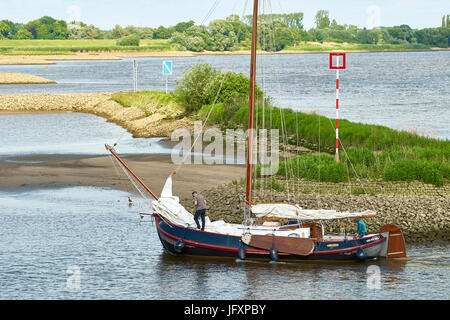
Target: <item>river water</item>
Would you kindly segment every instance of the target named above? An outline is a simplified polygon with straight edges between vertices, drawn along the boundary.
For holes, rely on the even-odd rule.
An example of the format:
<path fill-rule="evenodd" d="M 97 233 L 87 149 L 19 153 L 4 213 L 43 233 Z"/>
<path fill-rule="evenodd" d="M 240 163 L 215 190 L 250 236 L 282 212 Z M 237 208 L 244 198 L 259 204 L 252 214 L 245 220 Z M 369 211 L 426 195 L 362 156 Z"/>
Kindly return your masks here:
<path fill-rule="evenodd" d="M 104 146 L 107 143 L 111 145 L 118 141 L 117 151 L 121 154 L 170 154 L 171 149 L 159 143 L 162 138 L 135 138 L 123 128 L 100 117 L 89 114 L 77 113 L 40 113 L 36 114 L 0 114 L 0 158 L 11 158 L 26 157 L 36 155 L 48 155 L 52 154 L 63 155 L 109 155 Z"/>
<path fill-rule="evenodd" d="M 82 187 L 0 190 L 0 299 L 229 299 L 449 299 L 450 256 L 448 243 L 434 244 L 406 245 L 410 260 L 405 262 L 379 261 L 368 263 L 272 263 L 268 261 L 240 261 L 236 259 L 214 259 L 174 257 L 164 252 L 151 220 L 140 222 L 137 213 L 149 210 L 147 205 L 133 193 L 108 188 Z M 104 155 L 104 143 L 113 143 L 119 139 L 118 153 L 170 153 L 170 149 L 158 144 L 158 139 L 135 139 L 122 128 L 93 115 L 69 113 L 45 114 L 0 114 L 0 157 L 19 162 L 29 156 L 39 154 Z M 131 90 L 129 60 L 109 62 L 60 62 L 50 68 L 46 75 L 42 66 L 22 66 L 0 67 L 0 71 L 23 72 L 46 76 L 60 82 L 53 86 L 0 86 L 0 93 L 35 92 L 66 92 Z M 408 93 L 398 92 L 392 78 L 399 80 L 398 74 L 387 77 L 388 84 L 379 83 L 381 89 L 401 96 L 395 104 L 393 99 L 382 98 L 382 103 L 372 96 L 364 104 L 392 106 L 385 112 L 376 112 L 372 121 L 388 121 L 394 128 L 396 122 L 406 124 L 410 122 L 409 101 L 415 96 L 428 102 L 430 113 L 414 106 L 414 113 L 428 122 L 427 128 L 435 128 L 441 137 L 449 137 L 448 118 L 448 89 L 449 69 L 436 68 L 428 74 L 420 84 L 428 86 L 423 96 L 408 87 Z M 294 94 L 279 94 L 278 101 L 286 106 L 293 106 L 299 101 L 305 101 L 304 110 L 309 102 L 325 101 L 328 95 L 333 101 L 333 77 L 326 68 L 325 55 L 303 55 L 312 70 L 315 63 L 323 66 L 323 70 L 310 77 L 317 80 L 326 78 L 332 89 L 323 88 L 324 95 L 315 94 L 311 82 L 294 79 L 281 89 L 288 92 L 294 88 L 304 88 Z M 143 89 L 163 89 L 164 79 L 157 75 L 152 81 L 151 72 L 144 69 L 159 65 L 162 59 L 139 59 Z M 445 65 L 450 57 L 447 52 L 440 53 L 407 53 L 411 57 L 418 57 L 415 67 L 438 61 Z M 349 63 L 371 56 L 380 59 L 402 63 L 395 53 L 383 54 L 349 55 Z M 180 75 L 182 64 L 192 65 L 197 59 L 176 58 L 175 77 Z M 351 108 L 343 105 L 348 115 L 357 117 L 362 107 L 356 103 Z M 201 57 L 222 67 L 228 57 Z M 367 88 L 361 85 L 352 95 L 362 99 Z M 355 79 L 348 71 L 347 82 L 364 82 L 366 78 Z M 241 62 L 243 72 L 248 56 L 232 57 Z M 299 66 L 299 70 L 291 67 L 292 72 L 307 72 Z M 128 206 L 128 197 L 133 198 L 133 206 Z M 348 90 L 349 84 L 342 84 L 342 90 Z M 373 72 L 380 72 L 376 68 L 370 67 Z M 277 56 L 286 60 L 290 56 Z"/>
<path fill-rule="evenodd" d="M 436 52 L 407 52 L 347 53 L 347 69 L 340 72 L 340 118 L 345 118 L 352 121 L 383 125 L 393 128 L 417 132 L 426 135 L 443 139 L 450 139 L 450 51 Z M 258 57 L 257 68 L 258 83 L 273 100 L 275 105 L 307 112 L 315 112 L 335 118 L 335 71 L 329 69 L 328 54 L 322 54 L 299 54 L 263 55 Z M 49 65 L 47 71 L 43 65 L 25 66 L 0 66 L 0 71 L 26 73 L 41 76 L 58 82 L 51 85 L 0 85 L 0 93 L 55 93 L 121 91 L 133 91 L 133 59 L 127 58 L 122 60 L 112 61 L 59 61 L 54 65 Z M 221 70 L 231 70 L 249 74 L 249 55 L 235 55 L 233 56 L 208 56 L 165 58 L 137 58 L 138 66 L 138 90 L 165 90 L 166 79 L 162 74 L 162 60 L 173 60 L 173 75 L 168 77 L 168 89 L 173 90 L 184 69 L 193 66 L 198 62 L 209 63 Z"/>
<path fill-rule="evenodd" d="M 27 190 L 0 192 L 0 299 L 194 299 L 198 300 L 215 299 L 233 300 L 238 299 L 315 299 L 449 299 L 450 258 L 448 244 L 408 245 L 407 250 L 411 260 L 406 262 L 382 261 L 370 263 L 272 263 L 268 261 L 240 261 L 236 259 L 215 259 L 171 256 L 163 250 L 151 220 L 139 221 L 138 212 L 145 212 L 145 204 L 130 193 L 107 188 L 85 187 L 70 187 L 55 189 Z M 133 206 L 128 206 L 128 195 L 133 199 Z"/>

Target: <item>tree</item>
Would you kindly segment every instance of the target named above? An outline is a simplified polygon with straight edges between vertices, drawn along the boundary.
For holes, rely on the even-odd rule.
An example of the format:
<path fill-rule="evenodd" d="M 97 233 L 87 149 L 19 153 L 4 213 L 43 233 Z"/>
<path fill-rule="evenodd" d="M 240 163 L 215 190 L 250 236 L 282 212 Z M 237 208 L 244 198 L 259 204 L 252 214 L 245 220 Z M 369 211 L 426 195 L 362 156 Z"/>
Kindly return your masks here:
<path fill-rule="evenodd" d="M 33 39 L 33 35 L 25 28 L 22 28 L 11 38 L 20 40 L 24 39 Z"/>
<path fill-rule="evenodd" d="M 280 21 L 275 21 L 271 22 L 265 22 L 261 23 L 258 30 L 259 36 L 259 43 L 262 48 L 267 51 L 279 51 L 285 48 L 285 47 L 293 44 L 295 40 L 295 36 L 293 30 L 289 29 L 286 24 Z"/>
<path fill-rule="evenodd" d="M 209 50 L 218 51 L 225 51 L 229 50 L 233 48 L 237 42 L 237 37 L 234 31 L 232 24 L 225 20 L 215 20 L 210 22 L 208 26 L 208 30 L 210 34 L 211 38 L 212 46 Z"/>
<path fill-rule="evenodd" d="M 174 92 L 176 98 L 180 104 L 184 106 L 188 114 L 198 111 L 203 105 L 211 103 L 210 98 L 210 92 L 208 92 L 209 83 L 216 77 L 217 71 L 209 64 L 203 64 L 199 63 L 193 67 L 184 71 L 183 76 L 181 80 L 176 80 L 177 86 Z"/>
<path fill-rule="evenodd" d="M 168 39 L 170 38 L 172 34 L 169 29 L 164 27 L 165 26 L 159 26 L 158 28 L 154 30 L 153 34 L 153 38 L 156 39 Z"/>
<path fill-rule="evenodd" d="M 98 28 L 91 24 L 91 25 L 82 28 L 82 38 L 85 39 L 98 39 L 101 37 L 102 33 L 102 31 Z"/>
<path fill-rule="evenodd" d="M 327 10 L 320 10 L 316 13 L 315 17 L 316 27 L 318 29 L 322 29 L 329 28 L 330 24 L 329 13 Z"/>
<path fill-rule="evenodd" d="M 116 44 L 120 46 L 139 46 L 140 39 L 139 38 L 137 35 L 129 35 L 116 41 Z"/>
<path fill-rule="evenodd" d="M 110 33 L 110 37 L 113 39 L 118 39 L 123 37 L 126 36 L 126 32 L 125 31 L 120 25 L 116 24 L 112 31 Z"/>
<path fill-rule="evenodd" d="M 175 32 L 183 33 L 184 32 L 196 23 L 192 20 L 191 20 L 187 22 L 181 22 L 175 25 L 174 28 Z"/>
<path fill-rule="evenodd" d="M 41 18 L 33 21 L 28 22 L 25 27 L 33 36 L 33 38 L 38 39 L 67 39 L 69 35 L 68 27 L 66 22 L 62 20 L 55 20 L 53 17 L 45 16 Z"/>
<path fill-rule="evenodd" d="M 321 44 L 325 39 L 325 33 L 323 29 L 310 29 L 309 31 L 309 35 L 310 33 L 312 39 L 319 41 Z"/>
<path fill-rule="evenodd" d="M 226 18 L 226 21 L 230 23 L 232 25 L 234 32 L 238 38 L 237 41 L 239 43 L 246 40 L 250 38 L 251 34 L 251 27 L 240 20 L 239 16 L 237 15 L 231 15 Z"/>
<path fill-rule="evenodd" d="M 378 32 L 375 30 L 368 30 L 365 28 L 358 31 L 356 37 L 358 43 L 367 44 L 374 44 L 378 43 L 380 37 Z"/>
<path fill-rule="evenodd" d="M 10 26 L 6 23 L 4 21 L 0 21 L 0 39 L 4 38 L 8 38 L 10 34 L 11 30 Z"/>
<path fill-rule="evenodd" d="M 412 28 L 407 25 L 403 24 L 403 25 L 391 27 L 386 29 L 392 38 L 405 41 L 411 42 L 411 41 L 413 37 L 413 32 Z"/>
<path fill-rule="evenodd" d="M 296 31 L 303 30 L 303 25 L 302 20 L 303 22 L 304 14 L 301 12 L 296 12 L 298 13 L 294 13 L 286 14 L 283 22 L 285 22 L 288 28 L 292 28 L 298 30 Z"/>

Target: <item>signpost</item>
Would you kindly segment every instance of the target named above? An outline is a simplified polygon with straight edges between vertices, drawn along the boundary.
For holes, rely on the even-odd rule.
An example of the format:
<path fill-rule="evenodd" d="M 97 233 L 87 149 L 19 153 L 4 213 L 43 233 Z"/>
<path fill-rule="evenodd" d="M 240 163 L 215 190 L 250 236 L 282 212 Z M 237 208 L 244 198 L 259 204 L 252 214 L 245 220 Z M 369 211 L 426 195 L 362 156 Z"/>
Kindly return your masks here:
<path fill-rule="evenodd" d="M 335 69 L 336 71 L 336 146 L 335 161 L 339 163 L 339 139 L 338 131 L 339 109 L 339 70 L 341 69 L 345 69 L 346 67 L 346 54 L 344 53 L 330 53 L 329 58 L 329 68 L 331 69 Z M 342 64 L 340 64 L 340 57 L 342 57 Z M 333 60 L 333 59 L 335 56 L 335 64 Z"/>
<path fill-rule="evenodd" d="M 173 62 L 171 61 L 163 61 L 162 66 L 162 72 L 166 79 L 166 93 L 168 93 L 168 76 L 173 74 Z"/>

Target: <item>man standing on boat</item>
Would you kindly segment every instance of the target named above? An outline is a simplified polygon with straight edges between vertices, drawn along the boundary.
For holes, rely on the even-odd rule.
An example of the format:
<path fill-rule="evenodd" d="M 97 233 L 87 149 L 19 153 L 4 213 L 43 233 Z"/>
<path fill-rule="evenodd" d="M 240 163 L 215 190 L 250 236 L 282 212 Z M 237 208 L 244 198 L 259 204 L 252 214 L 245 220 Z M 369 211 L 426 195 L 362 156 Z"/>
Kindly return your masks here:
<path fill-rule="evenodd" d="M 358 221 L 357 230 L 354 236 L 356 237 L 354 238 L 359 238 L 364 237 L 367 232 L 367 229 L 365 224 L 362 218 L 363 217 L 357 217 L 354 219 Z"/>
<path fill-rule="evenodd" d="M 198 229 L 200 229 L 204 232 L 205 224 L 205 216 L 207 207 L 206 206 L 206 201 L 204 197 L 200 194 L 199 194 L 195 191 L 191 193 L 194 199 L 194 204 L 196 208 L 196 213 L 195 211 L 194 219 L 196 223 Z M 202 225 L 201 229 L 200 226 L 198 219 L 200 217 L 201 217 Z"/>

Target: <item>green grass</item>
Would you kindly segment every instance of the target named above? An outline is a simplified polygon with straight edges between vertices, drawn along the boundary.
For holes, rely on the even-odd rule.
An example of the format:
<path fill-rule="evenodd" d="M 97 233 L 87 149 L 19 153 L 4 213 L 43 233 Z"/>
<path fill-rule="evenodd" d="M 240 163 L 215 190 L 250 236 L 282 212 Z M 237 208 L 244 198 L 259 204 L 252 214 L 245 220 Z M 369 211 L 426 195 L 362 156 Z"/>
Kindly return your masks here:
<path fill-rule="evenodd" d="M 122 92 L 114 93 L 111 99 L 125 107 L 135 107 L 141 109 L 144 113 L 146 117 L 150 116 L 156 113 L 164 115 L 166 119 L 171 119 L 177 117 L 185 111 L 176 101 L 172 92 L 167 93 L 158 91 L 139 91 L 137 92 Z"/>
<path fill-rule="evenodd" d="M 0 41 L 0 51 L 17 52 L 74 52 L 107 51 L 158 51 L 177 50 L 165 39 L 146 39 L 140 40 L 140 46 L 120 46 L 116 44 L 116 39 L 94 39 L 72 40 L 6 40 L 4 39 Z M 333 50 L 346 50 L 344 51 L 359 50 L 377 51 L 388 50 L 424 50 L 432 48 L 430 46 L 419 44 L 377 44 L 373 45 L 369 44 L 335 43 L 323 42 L 325 43 L 313 42 L 301 42 L 296 46 L 286 47 L 285 50 L 320 52 L 327 52 Z M 236 50 L 250 50 L 245 44 L 241 44 Z"/>
<path fill-rule="evenodd" d="M 379 51 L 390 50 L 394 51 L 403 50 L 426 50 L 431 48 L 432 46 L 420 44 L 369 44 L 347 43 L 332 43 L 326 42 L 322 43 L 316 42 L 300 42 L 296 47 L 292 46 L 285 48 L 285 50 L 304 51 L 329 51 L 336 50 L 349 51 L 356 50 Z"/>
<path fill-rule="evenodd" d="M 165 51 L 173 49 L 168 40 L 160 39 L 146 39 L 140 41 L 140 46 L 118 46 L 115 39 L 93 39 L 91 40 L 0 40 L 0 51 L 17 52 L 28 52 L 32 51 L 37 52 L 78 52 L 101 51 Z"/>
<path fill-rule="evenodd" d="M 402 148 L 422 147 L 427 149 L 420 152 L 423 158 L 440 156 L 442 158 L 450 158 L 450 141 L 445 141 L 418 135 L 413 132 L 395 130 L 381 125 L 373 125 L 354 122 L 343 119 L 339 119 L 339 137 L 343 145 L 347 148 L 353 147 L 364 148 L 373 151 L 391 151 L 404 152 Z M 320 142 L 321 151 L 333 152 L 335 148 L 335 120 L 315 114 L 308 114 L 294 111 L 290 109 L 271 107 L 266 106 L 264 112 L 266 128 L 279 128 L 283 127 L 289 143 L 295 145 L 299 136 L 299 144 L 317 151 Z M 208 120 L 209 124 L 215 124 L 222 127 L 235 128 L 248 128 L 248 107 L 243 100 L 238 104 L 216 104 Z M 211 106 L 205 104 L 199 112 L 200 118 L 204 119 Z M 256 113 L 257 123 L 262 123 L 263 117 L 263 111 L 260 105 Z"/>
<path fill-rule="evenodd" d="M 415 153 L 416 150 L 413 148 L 402 157 L 398 156 L 395 151 L 391 152 L 375 153 L 366 149 L 348 149 L 347 152 L 341 152 L 340 162 L 336 163 L 333 156 L 324 154 L 320 155 L 307 154 L 294 157 L 280 162 L 278 174 L 284 176 L 292 176 L 309 180 L 335 182 L 343 182 L 357 178 L 377 179 L 381 178 L 387 181 L 410 181 L 415 180 L 420 181 L 438 186 L 442 186 L 447 183 L 450 178 L 450 169 L 449 158 L 424 159 Z"/>
<path fill-rule="evenodd" d="M 352 178 L 382 179 L 392 181 L 404 181 L 417 180 L 440 186 L 447 183 L 450 178 L 450 141 L 424 137 L 412 132 L 394 130 L 384 126 L 358 123 L 340 119 L 340 138 L 341 142 L 340 163 L 335 163 L 333 154 L 335 150 L 335 120 L 314 114 L 307 114 L 287 109 L 266 106 L 264 114 L 266 128 L 280 129 L 284 128 L 288 144 L 295 145 L 301 145 L 318 151 L 320 142 L 320 151 L 330 154 L 314 155 L 301 155 L 282 162 L 281 160 L 278 175 L 292 175 L 302 178 L 333 182 L 342 182 Z M 239 128 L 246 129 L 248 121 L 248 106 L 242 101 L 241 104 L 217 104 L 212 111 L 208 120 L 208 124 L 217 125 L 222 128 Z M 205 120 L 211 106 L 205 105 L 198 114 L 199 119 Z M 257 123 L 262 123 L 263 113 L 259 106 L 256 113 Z"/>

